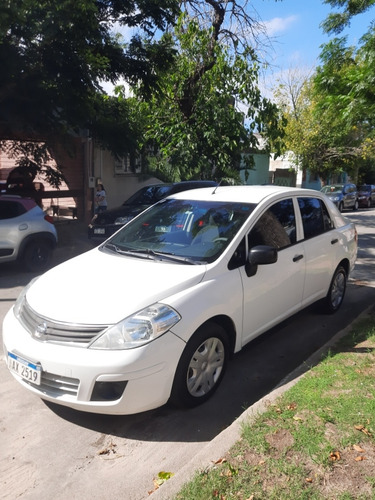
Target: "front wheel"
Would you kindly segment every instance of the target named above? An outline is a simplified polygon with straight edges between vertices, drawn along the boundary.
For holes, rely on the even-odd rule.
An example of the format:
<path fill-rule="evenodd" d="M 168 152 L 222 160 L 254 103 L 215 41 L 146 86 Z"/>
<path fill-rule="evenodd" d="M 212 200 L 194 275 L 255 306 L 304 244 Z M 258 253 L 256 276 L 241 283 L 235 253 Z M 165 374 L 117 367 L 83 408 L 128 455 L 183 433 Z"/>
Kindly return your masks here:
<path fill-rule="evenodd" d="M 170 401 L 173 405 L 182 408 L 194 407 L 208 400 L 217 389 L 223 377 L 229 355 L 229 345 L 227 335 L 223 328 L 215 323 L 210 322 L 200 327 L 187 344 L 183 352 L 176 371 L 171 394 Z"/>
<path fill-rule="evenodd" d="M 35 272 L 39 272 L 45 270 L 49 264 L 51 259 L 52 251 L 51 245 L 47 242 L 43 240 L 38 241 L 36 240 L 30 243 L 29 243 L 24 252 L 23 257 L 23 261 L 25 266 L 28 271 Z"/>
<path fill-rule="evenodd" d="M 332 279 L 328 293 L 324 300 L 324 311 L 331 314 L 336 312 L 340 307 L 343 301 L 346 292 L 347 274 L 346 270 L 342 266 L 338 266 L 336 270 Z"/>
<path fill-rule="evenodd" d="M 354 210 L 357 211 L 359 207 L 359 203 L 358 200 L 356 200 L 354 206 Z"/>

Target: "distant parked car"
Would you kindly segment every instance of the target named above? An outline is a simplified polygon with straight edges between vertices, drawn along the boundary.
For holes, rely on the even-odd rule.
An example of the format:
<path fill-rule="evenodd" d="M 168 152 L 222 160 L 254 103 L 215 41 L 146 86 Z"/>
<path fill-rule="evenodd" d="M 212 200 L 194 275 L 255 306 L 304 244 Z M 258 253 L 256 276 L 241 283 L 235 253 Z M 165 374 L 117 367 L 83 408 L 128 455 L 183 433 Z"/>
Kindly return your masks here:
<path fill-rule="evenodd" d="M 45 214 L 33 199 L 12 195 L 2 194 L 0 197 L 0 263 L 9 262 L 18 260 L 25 266 L 27 270 L 39 272 L 45 270 L 50 262 L 53 250 L 56 246 L 57 242 L 57 234 L 56 229 L 53 223 L 53 218 Z"/>
<path fill-rule="evenodd" d="M 25 287 L 4 320 L 2 332 L 5 358 L 10 371 L 18 382 L 43 399 L 83 411 L 112 414 L 130 414 L 153 409 L 169 401 L 175 406 L 192 407 L 204 402 L 213 395 L 223 377 L 229 359 L 253 339 L 319 299 L 325 311 L 331 313 L 338 311 L 344 300 L 347 279 L 355 263 L 357 251 L 357 234 L 354 223 L 345 218 L 325 196 L 317 191 L 275 186 L 220 186 L 177 193 L 162 200 L 140 214 L 101 245 L 48 271 Z"/>
<path fill-rule="evenodd" d="M 120 206 L 95 215 L 88 227 L 88 238 L 102 241 L 112 235 L 124 225 L 145 209 L 164 198 L 172 194 L 192 189 L 207 187 L 217 187 L 216 181 L 204 181 L 198 180 L 196 181 L 185 181 L 174 183 L 167 183 L 145 186 L 139 190 L 128 199 Z"/>
<path fill-rule="evenodd" d="M 346 184 L 339 184 L 327 185 L 322 188 L 321 191 L 323 193 L 337 206 L 341 213 L 344 209 L 350 209 L 357 210 L 359 205 L 358 198 L 357 188 L 355 184 L 348 183 Z"/>
<path fill-rule="evenodd" d="M 358 187 L 358 198 L 359 206 L 361 207 L 370 208 L 370 207 L 375 205 L 375 185 L 367 184 L 365 184 Z"/>

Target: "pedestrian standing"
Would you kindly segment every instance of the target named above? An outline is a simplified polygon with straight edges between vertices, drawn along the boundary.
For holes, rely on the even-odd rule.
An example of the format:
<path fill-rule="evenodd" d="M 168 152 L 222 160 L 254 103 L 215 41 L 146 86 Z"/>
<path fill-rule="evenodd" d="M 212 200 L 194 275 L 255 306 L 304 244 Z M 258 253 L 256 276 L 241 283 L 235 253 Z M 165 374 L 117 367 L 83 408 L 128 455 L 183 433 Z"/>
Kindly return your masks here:
<path fill-rule="evenodd" d="M 106 193 L 103 184 L 98 184 L 96 193 L 95 198 L 95 212 L 96 214 L 101 213 L 107 210 L 107 204 Z"/>

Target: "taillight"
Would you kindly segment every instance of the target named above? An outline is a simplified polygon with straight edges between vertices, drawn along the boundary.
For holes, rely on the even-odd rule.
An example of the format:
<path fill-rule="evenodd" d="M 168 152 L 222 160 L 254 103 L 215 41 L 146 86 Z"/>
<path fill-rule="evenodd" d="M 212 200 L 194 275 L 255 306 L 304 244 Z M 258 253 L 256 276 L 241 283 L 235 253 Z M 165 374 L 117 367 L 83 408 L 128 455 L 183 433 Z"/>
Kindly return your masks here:
<path fill-rule="evenodd" d="M 48 222 L 52 224 L 54 224 L 54 220 L 52 216 L 46 214 L 44 217 L 44 219 Z"/>

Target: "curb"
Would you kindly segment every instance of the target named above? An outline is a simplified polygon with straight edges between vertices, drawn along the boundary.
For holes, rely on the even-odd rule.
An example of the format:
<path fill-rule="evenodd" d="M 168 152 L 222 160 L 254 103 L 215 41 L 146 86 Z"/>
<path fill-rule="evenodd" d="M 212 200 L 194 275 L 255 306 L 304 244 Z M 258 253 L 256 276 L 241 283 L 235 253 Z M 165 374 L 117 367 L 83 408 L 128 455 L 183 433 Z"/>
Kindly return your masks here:
<path fill-rule="evenodd" d="M 184 484 L 192 480 L 196 473 L 200 471 L 207 471 L 215 466 L 215 463 L 226 454 L 229 450 L 241 437 L 242 425 L 251 423 L 283 394 L 292 387 L 313 367 L 319 363 L 323 355 L 351 330 L 353 324 L 361 318 L 369 314 L 370 311 L 374 309 L 373 305 L 364 311 L 349 325 L 339 332 L 328 342 L 314 353 L 302 364 L 285 377 L 270 393 L 248 408 L 228 427 L 218 435 L 211 441 L 171 478 L 163 484 L 148 497 L 154 500 L 174 500 Z"/>

